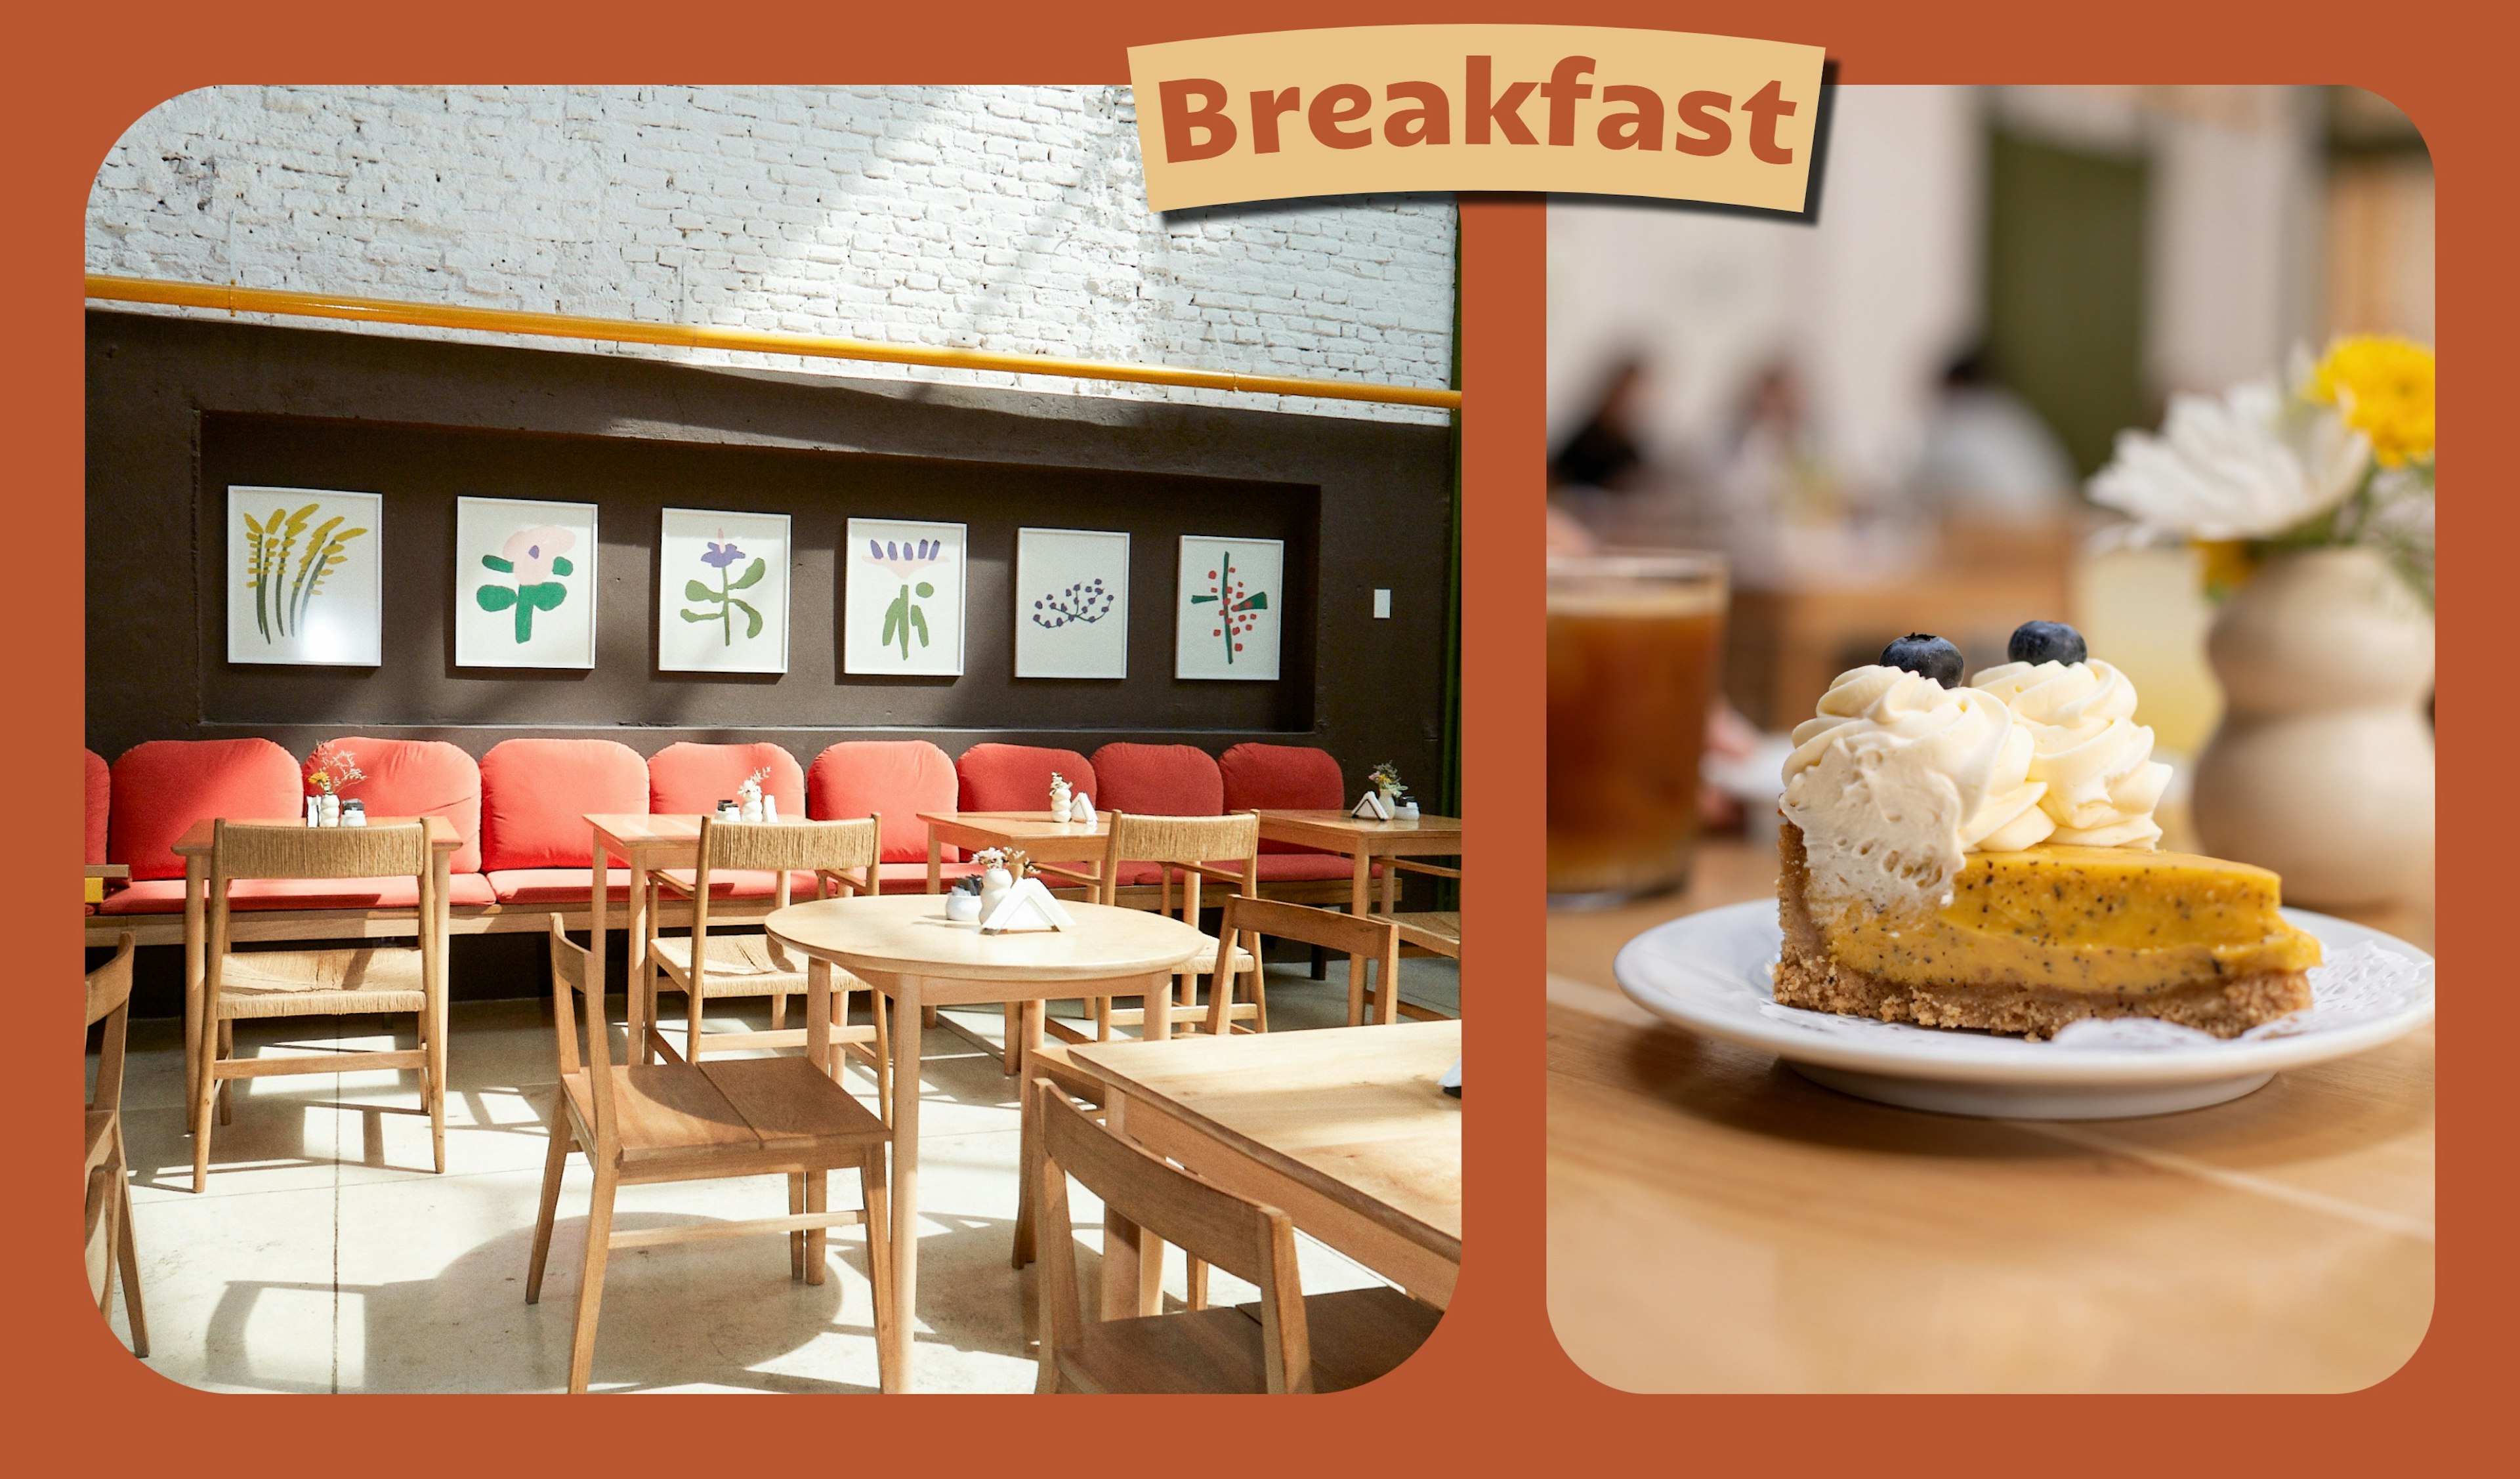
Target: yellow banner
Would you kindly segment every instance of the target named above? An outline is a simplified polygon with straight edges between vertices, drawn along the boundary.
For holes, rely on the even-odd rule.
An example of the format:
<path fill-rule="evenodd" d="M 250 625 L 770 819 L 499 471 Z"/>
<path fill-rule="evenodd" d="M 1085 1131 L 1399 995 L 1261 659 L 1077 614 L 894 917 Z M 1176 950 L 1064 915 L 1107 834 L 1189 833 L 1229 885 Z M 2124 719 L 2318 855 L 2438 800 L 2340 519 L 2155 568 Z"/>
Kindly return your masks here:
<path fill-rule="evenodd" d="M 1575 26 L 1445 24 L 1280 31 L 1132 47 L 1129 54 L 1149 204 L 1157 210 L 1292 197 L 1412 191 L 1580 192 L 1700 201 L 1790 211 L 1805 209 L 1824 57 L 1822 47 L 1686 32 Z"/>

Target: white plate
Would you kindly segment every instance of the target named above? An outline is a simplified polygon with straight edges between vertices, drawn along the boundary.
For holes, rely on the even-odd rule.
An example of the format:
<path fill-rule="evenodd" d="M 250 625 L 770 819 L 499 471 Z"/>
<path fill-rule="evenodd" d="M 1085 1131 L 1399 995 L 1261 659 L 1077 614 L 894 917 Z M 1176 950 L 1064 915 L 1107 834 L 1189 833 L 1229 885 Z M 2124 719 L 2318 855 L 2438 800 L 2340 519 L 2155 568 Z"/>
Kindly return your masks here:
<path fill-rule="evenodd" d="M 2421 1027 L 2434 1013 L 2434 961 L 2421 950 L 2375 930 L 2318 913 L 2287 909 L 2284 917 L 2320 940 L 2326 964 L 2312 970 L 2315 1007 L 2228 1041 L 2152 1020 L 2123 1018 L 2075 1024 L 2049 1042 L 1919 1027 L 1778 1006 L 1770 979 L 1782 943 L 1774 903 L 1761 901 L 1712 910 L 1669 921 L 1632 939 L 1616 959 L 1615 974 L 1628 995 L 1646 1009 L 1705 1035 L 1776 1053 L 1804 1076 L 1842 1092 L 1900 1105 L 1962 1115 L 2048 1119 L 2121 1118 L 2191 1109 L 2238 1098 L 2266 1084 L 2274 1072 L 2364 1052 Z"/>

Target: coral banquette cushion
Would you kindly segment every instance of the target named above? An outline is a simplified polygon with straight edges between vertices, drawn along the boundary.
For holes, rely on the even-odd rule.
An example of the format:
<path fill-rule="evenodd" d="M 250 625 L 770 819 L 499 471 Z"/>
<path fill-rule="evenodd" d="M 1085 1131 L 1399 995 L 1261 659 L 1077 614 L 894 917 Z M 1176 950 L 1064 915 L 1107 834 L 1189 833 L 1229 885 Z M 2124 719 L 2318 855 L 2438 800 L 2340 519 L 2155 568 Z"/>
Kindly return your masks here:
<path fill-rule="evenodd" d="M 775 799 L 782 820 L 801 820 L 807 816 L 804 776 L 794 757 L 782 746 L 771 742 L 711 744 L 681 742 L 668 746 L 648 758 L 649 809 L 655 814 L 692 814 L 713 811 L 719 799 L 737 799 L 739 785 L 757 771 L 769 770 L 762 783 L 766 794 Z"/>
<path fill-rule="evenodd" d="M 93 750 L 85 750 L 85 820 L 84 864 L 101 865 L 107 863 L 111 791 L 111 768 L 103 758 Z"/>
<path fill-rule="evenodd" d="M 1079 752 L 1062 748 L 985 743 L 970 746 L 957 761 L 961 811 L 1046 811 L 1049 806 L 1049 784 L 1054 770 L 1067 779 L 1073 790 L 1087 793 L 1099 809 L 1104 806 L 1097 767 Z"/>
<path fill-rule="evenodd" d="M 1103 789 L 1094 797 L 1098 810 L 1171 816 L 1217 816 L 1225 811 L 1223 779 L 1216 760 L 1193 745 L 1116 742 L 1101 746 L 1092 759 Z"/>
<path fill-rule="evenodd" d="M 185 865 L 170 848 L 193 823 L 202 818 L 282 819 L 302 815 L 302 781 L 297 761 L 277 743 L 259 738 L 210 740 L 151 740 L 125 751 L 112 767 L 112 810 L 107 861 L 128 866 L 134 881 L 182 878 Z"/>
<path fill-rule="evenodd" d="M 342 788 L 342 795 L 362 799 L 370 818 L 442 816 L 455 828 L 461 841 L 449 861 L 452 874 L 476 874 L 482 870 L 480 770 L 471 755 L 456 745 L 440 741 L 401 740 L 346 736 L 330 741 L 330 748 L 347 754 L 367 778 Z"/>
<path fill-rule="evenodd" d="M 1344 778 L 1336 758 L 1316 747 L 1246 742 L 1230 747 L 1219 760 L 1226 811 L 1271 808 L 1345 810 Z M 1260 844 L 1261 853 L 1322 856 L 1318 850 L 1291 843 L 1264 839 Z"/>
<path fill-rule="evenodd" d="M 485 871 L 578 869 L 577 888 L 582 898 L 591 862 L 591 832 L 586 813 L 647 814 L 650 797 L 649 767 L 633 749 L 611 740 L 530 739 L 502 741 L 479 759 L 482 791 L 481 865 Z"/>
<path fill-rule="evenodd" d="M 841 820 L 881 815 L 881 860 L 890 863 L 919 863 L 922 880 L 928 830 L 918 815 L 922 812 L 951 812 L 958 808 L 959 781 L 955 764 L 940 747 L 923 740 L 842 741 L 826 748 L 815 760 L 808 781 L 811 815 L 816 820 Z M 1047 805 L 1047 778 L 1042 804 Z"/>

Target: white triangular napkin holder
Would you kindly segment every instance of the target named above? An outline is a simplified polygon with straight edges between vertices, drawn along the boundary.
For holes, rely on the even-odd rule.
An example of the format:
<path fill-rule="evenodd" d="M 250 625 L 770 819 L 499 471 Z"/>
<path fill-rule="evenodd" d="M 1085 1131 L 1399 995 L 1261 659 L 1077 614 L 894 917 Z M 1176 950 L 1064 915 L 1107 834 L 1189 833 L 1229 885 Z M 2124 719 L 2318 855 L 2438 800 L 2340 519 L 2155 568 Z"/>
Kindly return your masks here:
<path fill-rule="evenodd" d="M 1070 817 L 1073 823 L 1090 828 L 1099 825 L 1099 819 L 1089 796 L 1080 791 L 1072 796 Z"/>
<path fill-rule="evenodd" d="M 1393 817 L 1393 808 L 1377 788 L 1363 794 L 1352 810 L 1352 817 L 1372 820 L 1390 821 Z"/>
<path fill-rule="evenodd" d="M 980 922 L 980 933 L 990 935 L 1018 931 L 1059 930 L 1073 927 L 1073 918 L 1039 879 L 1028 877 L 1015 883 L 990 915 Z"/>

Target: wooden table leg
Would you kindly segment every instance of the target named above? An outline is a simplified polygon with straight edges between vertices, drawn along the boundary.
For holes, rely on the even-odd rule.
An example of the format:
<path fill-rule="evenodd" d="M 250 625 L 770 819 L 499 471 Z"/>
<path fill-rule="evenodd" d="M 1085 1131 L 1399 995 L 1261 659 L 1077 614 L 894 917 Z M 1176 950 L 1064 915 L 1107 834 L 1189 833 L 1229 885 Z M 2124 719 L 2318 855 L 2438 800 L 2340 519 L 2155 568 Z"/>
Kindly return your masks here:
<path fill-rule="evenodd" d="M 608 853 L 601 829 L 592 829 L 592 865 L 590 897 L 587 991 L 590 1026 L 600 1026 L 608 1033 L 605 1005 L 605 959 L 608 918 Z M 640 1005 L 635 992 L 631 992 L 627 1009 L 629 1062 L 645 1062 L 639 1055 L 644 1039 Z"/>
<path fill-rule="evenodd" d="M 202 1052 L 206 941 L 205 901 L 205 858 L 194 856 L 186 858 L 184 922 L 185 1047 L 188 1090 L 187 1100 L 188 1130 L 198 1132 L 197 1107 L 202 1096 L 201 1078 L 207 1055 Z"/>
<path fill-rule="evenodd" d="M 920 984 L 917 977 L 905 977 L 900 981 L 893 1026 L 893 1169 L 891 1192 L 891 1258 L 893 1285 L 889 1341 L 894 1351 L 889 1370 L 896 1384 L 887 1390 L 912 1390 L 912 1333 L 916 1322 L 918 1182 L 921 1063 L 922 1026 Z"/>
<path fill-rule="evenodd" d="M 1139 1293 L 1148 1236 L 1142 1229 L 1104 1205 L 1100 1309 L 1100 1318 L 1105 1321 L 1128 1319 L 1139 1315 Z M 1124 1094 L 1114 1089 L 1105 1096 L 1105 1125 L 1116 1134 L 1125 1134 L 1127 1101 Z M 1160 1270 L 1160 1244 L 1152 1248 L 1155 1267 Z M 1073 1256 L 1072 1250 L 1053 1249 L 1052 1256 Z"/>
<path fill-rule="evenodd" d="M 1370 915 L 1372 906 L 1371 881 L 1372 858 L 1361 848 L 1353 857 L 1352 883 L 1350 910 L 1352 917 L 1363 919 Z"/>
<path fill-rule="evenodd" d="M 1386 916 L 1396 913 L 1396 897 L 1399 870 L 1394 863 L 1387 863 L 1384 869 L 1380 884 L 1382 913 Z"/>
<path fill-rule="evenodd" d="M 1160 1043 L 1169 1039 L 1175 981 L 1170 975 L 1150 978 L 1144 999 L 1142 1040 Z M 1211 989 L 1230 990 L 1231 976 Z"/>
<path fill-rule="evenodd" d="M 931 895 L 941 893 L 941 860 L 942 842 L 931 823 L 928 835 L 926 892 Z"/>
<path fill-rule="evenodd" d="M 638 1006 L 632 1009 L 633 1020 L 649 1024 L 645 1033 L 634 1033 L 638 1062 L 645 1064 L 655 1062 L 649 1036 L 653 1033 L 656 1013 L 653 960 L 647 948 L 648 911 L 652 907 L 646 884 L 647 865 L 652 861 L 643 850 L 633 849 L 626 859 L 630 874 L 625 939 L 625 988 Z M 687 1058 L 696 1052 L 696 1045 L 686 1044 Z"/>

